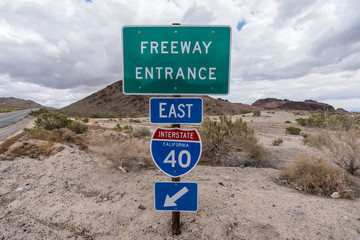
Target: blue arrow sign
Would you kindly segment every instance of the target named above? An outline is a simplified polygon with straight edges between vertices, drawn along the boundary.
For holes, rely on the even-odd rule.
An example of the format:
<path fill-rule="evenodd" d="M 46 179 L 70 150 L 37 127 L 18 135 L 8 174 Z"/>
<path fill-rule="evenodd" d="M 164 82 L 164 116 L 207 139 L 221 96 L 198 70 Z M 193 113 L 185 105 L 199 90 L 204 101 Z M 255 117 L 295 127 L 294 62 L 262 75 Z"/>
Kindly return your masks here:
<path fill-rule="evenodd" d="M 154 186 L 155 194 L 155 210 L 162 211 L 187 211 L 196 212 L 198 209 L 198 183 L 182 182 L 155 182 Z"/>
<path fill-rule="evenodd" d="M 180 123 L 195 124 L 201 124 L 203 117 L 202 113 L 203 111 L 203 102 L 201 98 L 150 98 L 150 123 L 168 123 L 170 124 L 175 123 L 182 124 Z"/>

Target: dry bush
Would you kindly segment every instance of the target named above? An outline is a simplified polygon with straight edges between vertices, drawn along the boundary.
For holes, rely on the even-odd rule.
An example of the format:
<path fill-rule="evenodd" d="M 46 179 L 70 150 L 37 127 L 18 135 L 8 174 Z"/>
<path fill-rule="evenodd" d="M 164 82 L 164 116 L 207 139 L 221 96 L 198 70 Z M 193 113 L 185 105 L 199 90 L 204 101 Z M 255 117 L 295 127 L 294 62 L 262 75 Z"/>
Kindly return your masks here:
<path fill-rule="evenodd" d="M 253 130 L 253 129 L 248 128 L 247 123 L 241 119 L 237 119 L 234 123 L 230 116 L 220 115 L 219 117 L 219 121 L 213 120 L 206 118 L 203 122 L 200 129 L 200 133 L 203 145 L 202 156 L 199 163 L 213 165 L 223 165 L 227 166 L 226 162 L 220 160 L 232 153 L 242 151 L 246 152 L 250 158 L 257 159 L 262 159 L 262 148 L 257 139 Z"/>
<path fill-rule="evenodd" d="M 151 135 L 150 130 L 146 127 L 142 127 L 140 128 L 136 128 L 133 134 L 134 134 L 135 137 L 147 137 Z"/>
<path fill-rule="evenodd" d="M 4 154 L 11 146 L 12 145 L 22 137 L 23 137 L 23 135 L 25 134 L 21 133 L 19 134 L 18 134 L 5 140 L 5 141 L 0 144 L 0 154 Z"/>
<path fill-rule="evenodd" d="M 353 174 L 360 169 L 360 130 L 355 127 L 350 128 L 352 129 L 346 130 L 339 128 L 336 130 L 323 130 L 319 133 L 313 136 L 311 135 L 308 137 L 307 142 L 310 146 L 314 146 L 321 150 L 323 150 L 337 165 L 346 170 L 350 173 Z"/>
<path fill-rule="evenodd" d="M 277 138 L 273 140 L 272 143 L 273 146 L 278 146 L 282 144 L 283 143 L 283 139 L 281 138 Z"/>
<path fill-rule="evenodd" d="M 303 137 L 303 143 L 311 147 L 315 147 L 316 148 L 321 149 L 324 145 L 326 141 L 325 136 L 322 134 L 304 134 Z"/>
<path fill-rule="evenodd" d="M 322 157 L 311 156 L 304 154 L 300 154 L 295 160 L 295 161 L 280 172 L 280 178 L 289 182 L 295 188 L 304 192 L 305 193 L 323 196 L 330 196 L 333 192 L 338 192 L 342 198 L 354 199 L 356 195 L 356 189 L 359 185 L 354 177 L 350 175 L 345 171 L 337 166 L 325 161 Z"/>
<path fill-rule="evenodd" d="M 323 131 L 325 142 L 324 147 L 328 149 L 331 153 L 335 163 L 346 170 L 350 173 L 353 174 L 360 169 L 360 131 L 357 129 L 352 129 L 347 131 L 340 130 L 334 131 Z"/>
<path fill-rule="evenodd" d="M 123 169 L 126 171 L 135 171 L 141 168 L 146 167 L 150 167 L 154 166 L 150 156 L 150 149 L 148 143 L 138 139 L 134 138 L 126 139 L 116 136 L 110 135 L 110 136 L 98 138 L 98 139 L 92 142 L 92 144 L 97 145 L 96 152 L 102 155 L 107 159 L 111 161 L 114 167 Z"/>

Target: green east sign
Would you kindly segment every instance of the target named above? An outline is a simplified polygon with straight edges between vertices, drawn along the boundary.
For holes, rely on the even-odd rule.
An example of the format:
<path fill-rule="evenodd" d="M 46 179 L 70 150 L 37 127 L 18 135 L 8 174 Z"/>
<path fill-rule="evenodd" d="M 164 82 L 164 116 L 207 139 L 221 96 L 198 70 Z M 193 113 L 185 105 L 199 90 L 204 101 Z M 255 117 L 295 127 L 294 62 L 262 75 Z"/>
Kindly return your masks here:
<path fill-rule="evenodd" d="M 168 94 L 172 95 L 193 94 L 228 94 L 229 90 L 230 57 L 231 39 L 231 30 L 230 26 L 185 26 L 178 25 L 174 26 L 124 26 L 122 30 L 123 50 L 123 88 L 125 94 Z"/>

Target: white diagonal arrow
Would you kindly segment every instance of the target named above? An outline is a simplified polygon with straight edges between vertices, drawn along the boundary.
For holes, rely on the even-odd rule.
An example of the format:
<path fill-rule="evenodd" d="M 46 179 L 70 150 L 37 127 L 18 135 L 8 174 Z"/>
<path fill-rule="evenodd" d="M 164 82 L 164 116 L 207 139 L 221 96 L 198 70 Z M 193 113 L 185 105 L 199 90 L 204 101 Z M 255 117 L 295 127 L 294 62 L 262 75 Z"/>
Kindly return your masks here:
<path fill-rule="evenodd" d="M 177 200 L 189 191 L 186 187 L 183 187 L 183 188 L 171 197 L 168 196 L 170 195 L 166 195 L 165 204 L 164 202 L 164 207 L 169 207 L 176 206 L 178 205 L 174 202 Z"/>

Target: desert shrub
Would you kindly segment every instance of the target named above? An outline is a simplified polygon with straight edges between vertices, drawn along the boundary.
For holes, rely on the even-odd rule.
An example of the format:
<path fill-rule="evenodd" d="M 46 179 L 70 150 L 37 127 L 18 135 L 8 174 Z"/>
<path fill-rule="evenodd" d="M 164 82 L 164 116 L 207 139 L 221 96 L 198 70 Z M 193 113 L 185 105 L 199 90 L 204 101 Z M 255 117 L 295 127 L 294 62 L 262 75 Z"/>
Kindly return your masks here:
<path fill-rule="evenodd" d="M 24 128 L 23 131 L 25 134 L 26 135 L 33 139 L 43 140 L 50 141 L 56 141 L 54 142 L 60 141 L 60 137 L 53 133 L 52 131 L 39 128 Z"/>
<path fill-rule="evenodd" d="M 253 112 L 253 116 L 260 116 L 261 115 L 261 111 L 259 110 L 254 110 Z"/>
<path fill-rule="evenodd" d="M 349 129 L 355 124 L 359 124 L 356 117 L 348 115 L 340 115 L 333 112 L 325 111 L 321 111 L 321 110 L 314 114 L 313 114 L 308 118 L 300 118 L 296 119 L 297 123 L 303 126 L 322 128 L 332 129 L 336 129 L 340 128 L 348 130 Z"/>
<path fill-rule="evenodd" d="M 302 126 L 306 126 L 307 124 L 307 119 L 303 118 L 299 118 L 295 119 L 295 120 L 298 124 Z"/>
<path fill-rule="evenodd" d="M 295 135 L 299 135 L 301 131 L 301 129 L 293 126 L 289 126 L 291 127 L 287 127 L 286 130 L 287 133 Z"/>
<path fill-rule="evenodd" d="M 277 138 L 273 140 L 272 143 L 273 146 L 278 146 L 282 144 L 283 143 L 283 139 L 281 138 Z"/>
<path fill-rule="evenodd" d="M 47 130 L 51 130 L 56 129 L 67 127 L 72 121 L 72 120 L 67 118 L 65 115 L 63 115 L 56 113 L 43 113 L 45 114 L 41 114 L 41 116 L 35 120 L 35 124 L 37 127 L 41 127 Z"/>
<path fill-rule="evenodd" d="M 111 161 L 112 165 L 116 168 L 120 168 L 126 171 L 135 171 L 141 168 L 152 167 L 154 166 L 153 162 L 150 156 L 150 150 L 148 144 L 144 144 L 144 142 L 140 140 L 135 138 L 131 139 L 124 139 L 119 137 L 113 136 L 108 136 L 106 137 L 102 137 L 95 140 L 97 142 L 92 143 L 98 146 L 94 150 L 101 155 L 103 155 L 106 159 Z"/>
<path fill-rule="evenodd" d="M 89 123 L 89 119 L 87 118 L 83 118 L 82 121 L 84 123 Z"/>
<path fill-rule="evenodd" d="M 116 124 L 116 127 L 114 128 L 119 129 L 121 130 L 123 128 L 119 125 L 121 124 Z"/>
<path fill-rule="evenodd" d="M 131 119 L 128 121 L 135 123 L 141 123 L 141 120 L 137 119 Z"/>
<path fill-rule="evenodd" d="M 45 113 L 49 113 L 49 112 L 47 108 L 40 108 L 39 110 L 35 111 L 31 111 L 29 114 L 29 115 L 34 116 L 40 116 L 40 115 Z"/>
<path fill-rule="evenodd" d="M 303 135 L 302 133 L 303 140 L 302 140 L 304 144 L 306 144 L 310 141 L 308 140 L 310 135 L 310 134 L 304 133 Z"/>
<path fill-rule="evenodd" d="M 133 129 L 134 128 L 130 125 L 125 125 L 123 128 L 123 130 L 127 130 L 132 131 Z"/>
<path fill-rule="evenodd" d="M 337 165 L 346 170 L 350 173 L 353 174 L 360 169 L 360 130 L 354 127 L 348 130 L 324 130 L 315 136 L 321 139 L 321 144 L 315 145 L 320 149 L 327 150 L 326 152 L 329 156 Z"/>
<path fill-rule="evenodd" d="M 88 126 L 80 122 L 76 121 L 73 121 L 69 123 L 66 127 L 72 131 L 77 134 L 80 134 L 86 132 L 88 128 Z"/>
<path fill-rule="evenodd" d="M 284 122 L 286 123 L 290 123 L 292 122 L 288 120 L 286 121 Z"/>
<path fill-rule="evenodd" d="M 261 158 L 262 149 L 256 138 L 253 130 L 248 127 L 246 122 L 241 119 L 237 119 L 234 123 L 230 116 L 220 115 L 219 117 L 219 121 L 213 120 L 206 118 L 203 122 L 200 129 L 200 133 L 203 145 L 203 150 L 201 160 L 203 164 L 218 165 L 220 162 L 220 158 L 237 151 L 246 151 L 249 155 L 250 158 Z"/>
<path fill-rule="evenodd" d="M 323 196 L 330 196 L 333 192 L 338 192 L 342 198 L 353 199 L 356 195 L 356 188 L 358 185 L 355 179 L 345 171 L 337 166 L 325 161 L 322 157 L 311 156 L 304 154 L 302 154 L 296 157 L 295 161 L 280 172 L 280 178 L 283 179 L 295 188 L 304 192 L 305 193 Z"/>
<path fill-rule="evenodd" d="M 151 135 L 150 131 L 149 129 L 145 127 L 140 127 L 142 128 L 137 128 L 134 132 L 134 136 L 137 137 L 146 137 Z"/>

